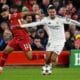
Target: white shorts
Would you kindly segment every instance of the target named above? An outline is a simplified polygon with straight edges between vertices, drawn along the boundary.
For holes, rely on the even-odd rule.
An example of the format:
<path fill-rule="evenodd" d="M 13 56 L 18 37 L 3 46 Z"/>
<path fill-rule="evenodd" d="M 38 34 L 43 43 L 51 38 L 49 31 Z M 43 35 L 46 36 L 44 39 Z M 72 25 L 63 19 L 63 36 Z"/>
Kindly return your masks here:
<path fill-rule="evenodd" d="M 65 42 L 60 42 L 62 43 L 56 42 L 49 41 L 46 47 L 46 51 L 52 51 L 58 55 L 60 54 L 64 47 Z"/>

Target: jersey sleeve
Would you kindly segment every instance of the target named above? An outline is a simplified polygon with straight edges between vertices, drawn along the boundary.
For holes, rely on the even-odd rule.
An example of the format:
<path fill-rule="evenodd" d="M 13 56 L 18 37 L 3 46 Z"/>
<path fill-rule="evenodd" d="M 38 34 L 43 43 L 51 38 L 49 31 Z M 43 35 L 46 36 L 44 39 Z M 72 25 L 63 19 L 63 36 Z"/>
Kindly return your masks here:
<path fill-rule="evenodd" d="M 69 18 L 63 17 L 65 18 L 60 18 L 61 22 L 65 24 L 73 24 L 79 26 L 80 26 L 80 22 L 77 21 Z"/>
<path fill-rule="evenodd" d="M 29 23 L 30 24 L 24 24 L 20 26 L 24 28 L 27 27 L 33 27 L 41 25 L 45 25 L 45 20 L 43 18 L 41 21 Z"/>

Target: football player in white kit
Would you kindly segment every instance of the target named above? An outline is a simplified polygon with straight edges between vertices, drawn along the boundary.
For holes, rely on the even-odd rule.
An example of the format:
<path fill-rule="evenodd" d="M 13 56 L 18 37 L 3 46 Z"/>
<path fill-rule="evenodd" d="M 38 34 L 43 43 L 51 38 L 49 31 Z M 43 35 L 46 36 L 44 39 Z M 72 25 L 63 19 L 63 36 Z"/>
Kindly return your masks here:
<path fill-rule="evenodd" d="M 34 22 L 29 24 L 25 24 L 21 25 L 22 28 L 27 27 L 34 27 L 40 25 L 42 25 L 46 26 L 44 27 L 47 31 L 49 38 L 48 39 L 48 43 L 46 47 L 46 56 L 45 63 L 44 67 L 48 66 L 47 67 L 49 66 L 50 68 L 51 66 L 50 62 L 53 61 L 55 63 L 57 63 L 58 59 L 58 56 L 61 52 L 62 51 L 66 40 L 65 39 L 64 24 L 74 24 L 80 26 L 80 23 L 74 20 L 66 18 L 67 17 L 63 17 L 56 15 L 56 10 L 54 6 L 53 5 L 49 5 L 48 9 L 46 10 L 48 10 L 48 14 L 49 16 L 48 17 L 44 17 L 42 20 L 38 22 Z M 51 72 L 51 71 L 47 73 L 48 74 L 52 73 Z M 43 72 L 43 74 L 46 74 L 46 72 Z"/>

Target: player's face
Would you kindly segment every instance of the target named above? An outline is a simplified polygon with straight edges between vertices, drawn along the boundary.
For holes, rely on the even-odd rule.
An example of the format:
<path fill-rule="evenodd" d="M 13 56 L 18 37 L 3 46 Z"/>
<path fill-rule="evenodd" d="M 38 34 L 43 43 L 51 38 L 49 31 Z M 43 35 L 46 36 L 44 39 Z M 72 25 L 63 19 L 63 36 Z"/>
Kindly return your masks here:
<path fill-rule="evenodd" d="M 49 9 L 48 11 L 48 15 L 53 19 L 54 18 L 56 14 L 56 10 L 54 9 Z"/>

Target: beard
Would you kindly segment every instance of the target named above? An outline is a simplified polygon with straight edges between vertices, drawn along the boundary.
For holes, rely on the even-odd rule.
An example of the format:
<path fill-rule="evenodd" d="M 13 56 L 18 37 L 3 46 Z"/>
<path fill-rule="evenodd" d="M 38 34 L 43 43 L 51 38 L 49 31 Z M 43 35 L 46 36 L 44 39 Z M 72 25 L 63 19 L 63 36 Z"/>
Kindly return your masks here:
<path fill-rule="evenodd" d="M 50 16 L 51 19 L 55 19 L 55 16 Z"/>

